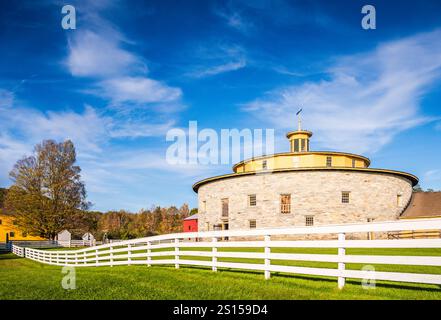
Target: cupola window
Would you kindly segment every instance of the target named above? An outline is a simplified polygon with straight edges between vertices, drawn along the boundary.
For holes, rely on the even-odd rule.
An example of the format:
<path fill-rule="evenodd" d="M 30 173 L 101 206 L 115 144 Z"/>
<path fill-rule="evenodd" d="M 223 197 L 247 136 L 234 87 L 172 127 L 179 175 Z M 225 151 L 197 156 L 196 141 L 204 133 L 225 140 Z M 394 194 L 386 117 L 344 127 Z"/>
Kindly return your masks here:
<path fill-rule="evenodd" d="M 332 158 L 331 156 L 327 156 L 326 159 L 326 165 L 327 167 L 331 167 L 332 165 Z"/>

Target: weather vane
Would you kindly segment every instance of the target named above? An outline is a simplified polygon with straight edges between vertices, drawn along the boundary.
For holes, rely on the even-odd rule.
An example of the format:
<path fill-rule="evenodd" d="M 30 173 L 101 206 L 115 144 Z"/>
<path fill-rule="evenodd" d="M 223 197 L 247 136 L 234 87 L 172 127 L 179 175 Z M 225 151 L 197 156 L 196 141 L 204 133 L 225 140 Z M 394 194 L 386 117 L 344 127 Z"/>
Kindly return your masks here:
<path fill-rule="evenodd" d="M 301 131 L 301 117 L 300 113 L 301 113 L 303 109 L 301 107 L 296 114 L 298 118 L 298 131 Z"/>

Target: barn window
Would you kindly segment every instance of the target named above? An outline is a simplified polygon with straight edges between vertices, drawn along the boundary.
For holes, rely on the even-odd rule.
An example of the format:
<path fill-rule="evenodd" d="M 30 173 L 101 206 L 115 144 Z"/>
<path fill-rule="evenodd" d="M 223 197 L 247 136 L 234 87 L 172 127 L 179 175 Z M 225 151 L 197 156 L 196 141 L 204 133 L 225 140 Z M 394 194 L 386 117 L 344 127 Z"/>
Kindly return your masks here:
<path fill-rule="evenodd" d="M 14 237 L 15 237 L 15 232 L 10 232 L 9 234 L 11 238 Z"/>
<path fill-rule="evenodd" d="M 346 191 L 343 191 L 342 194 L 342 203 L 349 203 L 350 201 L 350 192 Z"/>
<path fill-rule="evenodd" d="M 256 227 L 256 220 L 249 220 L 249 225 L 250 229 L 255 229 Z"/>
<path fill-rule="evenodd" d="M 267 169 L 267 160 L 263 160 L 262 163 L 262 169 L 265 170 Z"/>
<path fill-rule="evenodd" d="M 17 221 L 15 220 L 13 220 L 13 225 L 16 226 L 17 225 Z"/>
<path fill-rule="evenodd" d="M 308 226 L 313 226 L 314 224 L 314 216 L 308 215 L 309 216 L 305 216 L 305 225 Z"/>
<path fill-rule="evenodd" d="M 291 213 L 291 194 L 281 194 L 281 213 L 286 214 Z"/>
<path fill-rule="evenodd" d="M 222 207 L 222 217 L 228 217 L 229 209 L 229 202 L 228 198 L 223 198 L 225 199 L 221 199 Z"/>
<path fill-rule="evenodd" d="M 356 163 L 355 159 L 352 159 L 352 167 L 355 168 L 356 167 Z"/>
<path fill-rule="evenodd" d="M 202 212 L 206 212 L 206 201 L 204 201 L 206 200 L 202 201 Z"/>
<path fill-rule="evenodd" d="M 332 158 L 331 156 L 327 156 L 326 159 L 326 165 L 327 167 L 331 167 L 332 165 Z"/>
<path fill-rule="evenodd" d="M 26 232 L 22 232 L 22 237 L 27 237 L 27 233 Z"/>
<path fill-rule="evenodd" d="M 256 194 L 252 194 L 248 196 L 248 200 L 249 206 L 256 206 L 257 202 Z"/>

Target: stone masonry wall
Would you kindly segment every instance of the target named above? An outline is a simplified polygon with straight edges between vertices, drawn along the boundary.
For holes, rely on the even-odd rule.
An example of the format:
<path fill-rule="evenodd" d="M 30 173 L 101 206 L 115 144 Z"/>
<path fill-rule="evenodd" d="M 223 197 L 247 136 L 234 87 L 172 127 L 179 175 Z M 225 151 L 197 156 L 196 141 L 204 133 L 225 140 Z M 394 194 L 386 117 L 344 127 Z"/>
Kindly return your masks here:
<path fill-rule="evenodd" d="M 221 216 L 221 199 L 229 198 L 229 214 L 228 219 L 229 229 L 250 229 L 249 220 L 256 220 L 256 228 L 277 227 L 305 226 L 305 216 L 314 216 L 314 225 L 322 225 L 346 223 L 361 223 L 371 219 L 375 221 L 387 221 L 396 220 L 412 195 L 412 185 L 410 181 L 402 177 L 390 174 L 359 172 L 335 171 L 301 171 L 252 175 L 219 180 L 201 186 L 198 191 L 199 203 L 199 216 L 198 227 L 200 231 L 207 231 L 207 222 L 211 231 L 214 225 L 226 222 Z M 280 194 L 291 194 L 291 213 L 283 215 L 280 211 Z M 253 207 L 248 206 L 248 197 L 251 193 L 257 195 L 257 205 Z M 342 203 L 342 191 L 350 191 L 350 203 Z M 401 195 L 401 205 L 397 205 L 397 195 Z M 205 209 L 202 201 L 206 201 Z"/>

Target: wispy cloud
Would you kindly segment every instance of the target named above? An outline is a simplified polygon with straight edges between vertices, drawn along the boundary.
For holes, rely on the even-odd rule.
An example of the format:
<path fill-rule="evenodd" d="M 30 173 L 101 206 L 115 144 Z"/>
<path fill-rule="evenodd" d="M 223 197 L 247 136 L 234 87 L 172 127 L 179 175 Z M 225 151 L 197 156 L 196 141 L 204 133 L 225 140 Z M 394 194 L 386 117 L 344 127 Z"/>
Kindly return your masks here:
<path fill-rule="evenodd" d="M 240 60 L 232 62 L 228 62 L 224 64 L 213 66 L 193 72 L 192 74 L 194 77 L 201 78 L 215 75 L 231 71 L 234 71 L 245 67 L 246 66 L 246 62 L 244 59 L 240 59 Z"/>
<path fill-rule="evenodd" d="M 196 60 L 200 60 L 200 64 L 193 66 L 191 71 L 187 73 L 188 76 L 196 78 L 201 78 L 218 75 L 227 72 L 235 71 L 246 67 L 247 63 L 246 51 L 239 45 L 226 44 L 222 43 L 223 44 L 211 44 L 206 47 L 199 47 L 195 55 Z"/>
<path fill-rule="evenodd" d="M 6 90 L 0 90 L 0 184 L 8 185 L 8 173 L 12 168 L 15 162 L 25 156 L 31 154 L 35 145 L 46 139 L 53 139 L 57 141 L 72 140 L 76 146 L 79 163 L 82 169 L 82 176 L 90 192 L 106 195 L 119 194 L 131 183 L 142 185 L 145 178 L 150 174 L 149 170 L 173 173 L 175 177 L 179 176 L 186 177 L 201 174 L 201 166 L 169 166 L 165 160 L 165 148 L 156 148 L 150 145 L 138 145 L 128 149 L 123 145 L 114 142 L 121 139 L 128 139 L 151 137 L 164 137 L 167 131 L 176 124 L 173 120 L 161 122 L 142 118 L 113 115 L 107 115 L 90 106 L 86 106 L 82 112 L 69 111 L 43 112 L 17 101 L 12 93 Z"/>
<path fill-rule="evenodd" d="M 232 6 L 230 2 L 224 7 L 218 7 L 214 9 L 214 13 L 218 16 L 223 19 L 228 26 L 242 33 L 247 34 L 254 28 L 254 24 L 243 16 L 239 9 Z"/>
<path fill-rule="evenodd" d="M 371 52 L 340 58 L 327 72 L 329 79 L 276 89 L 261 98 L 246 104 L 244 110 L 251 112 L 263 121 L 272 123 L 276 127 L 291 129 L 295 126 L 294 112 L 300 105 L 304 110 L 304 125 L 317 133 L 317 140 L 323 147 L 360 152 L 375 152 L 392 140 L 397 133 L 431 120 L 420 114 L 420 97 L 440 78 L 441 64 L 441 44 L 438 40 L 441 36 L 441 29 L 432 32 L 382 44 Z"/>
<path fill-rule="evenodd" d="M 430 170 L 424 173 L 424 177 L 426 181 L 434 181 L 441 180 L 441 170 L 439 169 L 432 169 L 434 170 Z"/>

